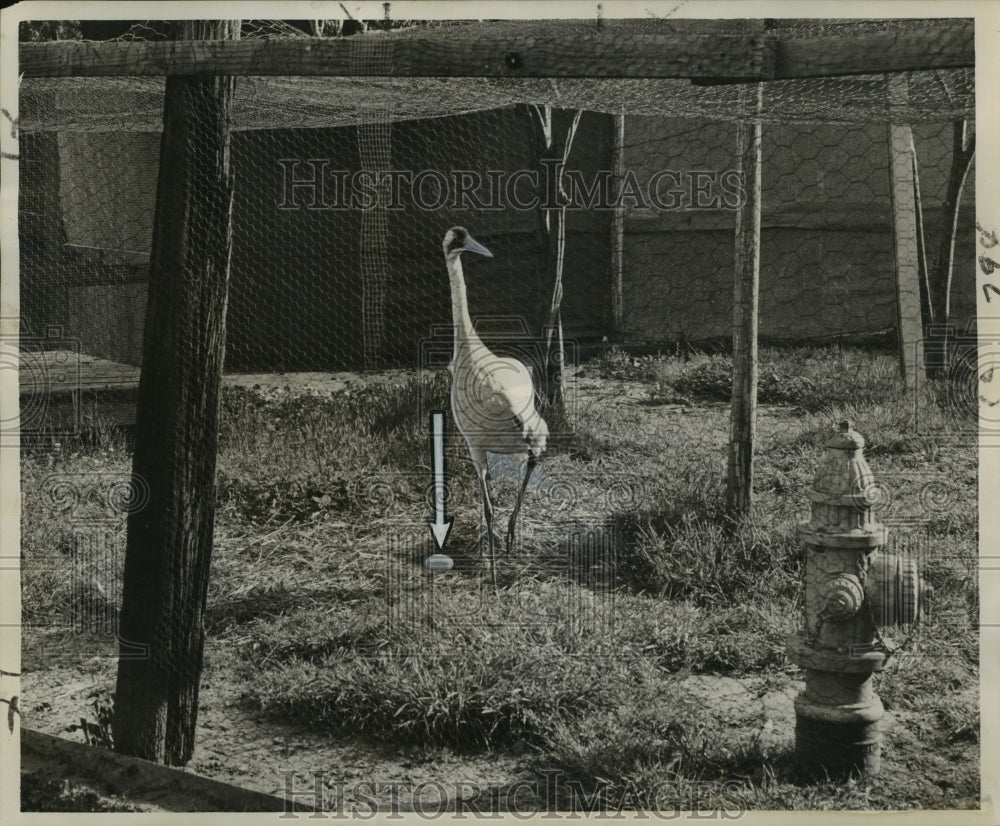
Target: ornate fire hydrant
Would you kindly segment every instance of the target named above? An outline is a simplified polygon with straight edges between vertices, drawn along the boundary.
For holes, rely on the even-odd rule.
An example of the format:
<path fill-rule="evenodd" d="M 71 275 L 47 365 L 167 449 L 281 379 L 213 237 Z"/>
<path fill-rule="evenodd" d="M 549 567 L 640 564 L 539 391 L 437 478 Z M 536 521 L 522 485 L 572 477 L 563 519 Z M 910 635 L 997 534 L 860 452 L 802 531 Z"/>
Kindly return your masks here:
<path fill-rule="evenodd" d="M 790 658 L 806 670 L 805 689 L 796 698 L 796 753 L 801 763 L 839 773 L 855 770 L 871 775 L 880 772 L 881 734 L 878 724 L 885 711 L 872 686 L 872 673 L 882 670 L 890 654 L 879 632 L 884 627 L 915 624 L 930 589 L 919 579 L 915 560 L 879 550 L 887 543 L 887 529 L 874 521 L 871 511 L 875 479 L 862 453 L 864 439 L 844 420 L 838 433 L 827 443 L 810 492 L 812 518 L 798 526 L 798 534 L 805 546 L 805 629 L 787 639 Z"/>

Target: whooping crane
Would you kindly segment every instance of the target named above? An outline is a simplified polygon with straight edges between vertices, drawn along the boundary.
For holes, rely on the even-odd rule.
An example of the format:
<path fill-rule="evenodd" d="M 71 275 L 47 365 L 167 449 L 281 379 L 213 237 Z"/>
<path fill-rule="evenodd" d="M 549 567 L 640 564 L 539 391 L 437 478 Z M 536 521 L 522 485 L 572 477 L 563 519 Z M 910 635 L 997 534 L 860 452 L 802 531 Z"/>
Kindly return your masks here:
<path fill-rule="evenodd" d="M 472 238 L 464 227 L 454 227 L 445 234 L 443 245 L 450 282 L 453 319 L 455 330 L 453 357 L 449 366 L 452 376 L 451 403 L 456 424 L 467 443 L 480 488 L 488 539 L 491 579 L 496 591 L 495 552 L 493 529 L 493 506 L 490 498 L 487 453 L 514 455 L 524 467 L 524 475 L 508 525 L 506 537 L 506 551 L 509 555 L 515 532 L 515 524 L 529 479 L 538 459 L 545 449 L 549 429 L 535 407 L 536 396 L 530 368 L 517 359 L 499 356 L 490 351 L 478 337 L 469 314 L 465 282 L 460 257 L 466 251 L 492 258 L 492 253 Z"/>

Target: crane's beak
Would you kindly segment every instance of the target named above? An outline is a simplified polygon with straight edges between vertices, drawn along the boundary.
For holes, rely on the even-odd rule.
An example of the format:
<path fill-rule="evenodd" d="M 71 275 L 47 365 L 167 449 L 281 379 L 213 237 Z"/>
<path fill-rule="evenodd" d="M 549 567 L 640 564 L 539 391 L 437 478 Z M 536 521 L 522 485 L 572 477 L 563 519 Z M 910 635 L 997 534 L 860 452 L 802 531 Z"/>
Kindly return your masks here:
<path fill-rule="evenodd" d="M 468 237 L 462 247 L 463 251 L 469 251 L 474 252 L 489 258 L 493 257 L 492 253 L 485 247 L 470 237 Z"/>

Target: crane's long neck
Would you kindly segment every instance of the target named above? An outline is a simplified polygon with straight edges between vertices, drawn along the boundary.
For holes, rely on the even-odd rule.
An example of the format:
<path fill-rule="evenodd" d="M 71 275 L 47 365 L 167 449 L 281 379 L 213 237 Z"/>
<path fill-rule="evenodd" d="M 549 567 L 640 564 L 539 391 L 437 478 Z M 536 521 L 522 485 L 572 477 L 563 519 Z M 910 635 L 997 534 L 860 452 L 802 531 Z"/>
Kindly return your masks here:
<path fill-rule="evenodd" d="M 453 321 L 456 328 L 455 343 L 455 354 L 457 358 L 459 346 L 464 342 L 478 341 L 469 311 L 466 290 L 466 285 L 459 256 L 447 258 L 447 264 L 450 281 Z"/>

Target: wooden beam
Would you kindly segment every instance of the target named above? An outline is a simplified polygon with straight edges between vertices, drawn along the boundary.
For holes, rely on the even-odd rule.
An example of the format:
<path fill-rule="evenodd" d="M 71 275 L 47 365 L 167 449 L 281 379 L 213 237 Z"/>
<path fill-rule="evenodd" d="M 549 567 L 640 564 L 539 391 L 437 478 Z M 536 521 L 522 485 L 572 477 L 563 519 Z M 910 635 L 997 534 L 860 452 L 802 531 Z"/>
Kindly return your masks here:
<path fill-rule="evenodd" d="M 744 516 L 751 510 L 753 495 L 753 460 L 756 429 L 756 407 L 758 367 L 758 325 L 761 213 L 761 120 L 737 123 L 737 155 L 744 185 L 744 200 L 737 211 L 735 239 L 735 274 L 733 316 L 733 361 L 730 434 L 727 476 L 727 503 L 729 512 L 734 516 Z M 743 109 L 762 109 L 763 86 L 758 84 L 757 88 L 743 87 Z"/>
<path fill-rule="evenodd" d="M 918 365 L 923 364 L 922 347 L 923 333 L 920 296 L 920 275 L 914 180 L 914 146 L 911 126 L 905 124 L 889 124 L 888 129 L 889 158 L 891 174 L 890 193 L 894 234 L 894 261 L 900 368 L 906 389 L 912 389 L 916 386 Z M 905 105 L 907 98 L 907 80 L 905 76 L 890 78 L 889 89 L 892 104 Z"/>
<path fill-rule="evenodd" d="M 593 33 L 587 36 L 554 34 L 545 34 L 536 35 L 522 28 L 508 34 L 466 32 L 392 37 L 312 38 L 215 41 L 111 42 L 69 41 L 21 45 L 20 69 L 26 77 L 208 75 L 532 77 L 650 77 L 667 78 L 712 77 L 760 77 L 772 74 L 774 45 L 759 36 Z"/>
<path fill-rule="evenodd" d="M 782 38 L 780 34 L 693 34 L 677 32 L 653 34 L 589 29 L 571 21 L 545 21 L 537 30 L 527 25 L 506 28 L 470 26 L 460 32 L 387 34 L 374 37 L 334 38 L 255 39 L 232 42 L 202 41 L 117 42 L 71 41 L 20 44 L 20 69 L 26 77 L 210 75 L 529 77 L 686 78 L 712 82 L 785 79 L 975 66 L 974 22 L 965 20 L 928 27 L 801 38 Z"/>
<path fill-rule="evenodd" d="M 127 797 L 131 801 L 155 805 L 168 811 L 285 812 L 313 810 L 301 802 L 259 792 L 137 758 L 123 755 L 98 746 L 93 746 L 21 727 L 22 771 L 29 773 L 37 772 L 46 777 L 54 776 L 71 781 L 92 783 L 97 790 Z"/>
<path fill-rule="evenodd" d="M 775 79 L 784 79 L 952 68 L 975 67 L 974 21 L 945 22 L 939 27 L 930 28 L 923 26 L 907 30 L 895 30 L 852 36 L 842 34 L 824 37 L 796 38 L 778 41 L 776 50 Z"/>

